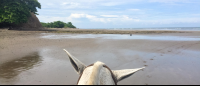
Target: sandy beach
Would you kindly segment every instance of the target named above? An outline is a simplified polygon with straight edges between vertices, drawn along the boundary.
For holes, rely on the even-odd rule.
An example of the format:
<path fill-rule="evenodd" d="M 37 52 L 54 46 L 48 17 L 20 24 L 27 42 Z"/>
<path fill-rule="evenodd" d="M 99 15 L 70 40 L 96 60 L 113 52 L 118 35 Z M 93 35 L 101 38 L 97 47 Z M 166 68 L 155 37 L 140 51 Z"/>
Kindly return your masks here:
<path fill-rule="evenodd" d="M 0 85 L 40 85 L 72 85 L 76 84 L 79 76 L 72 67 L 67 55 L 62 49 L 66 49 L 73 55 L 87 65 L 89 65 L 97 61 L 102 61 L 109 67 L 113 70 L 128 69 L 146 67 L 143 71 L 139 71 L 130 77 L 118 83 L 118 84 L 123 85 L 173 85 L 196 85 L 200 84 L 200 73 L 199 75 L 200 67 L 200 57 L 200 31 L 152 31 L 154 30 L 148 31 L 133 31 L 105 30 L 81 30 L 37 31 L 18 31 L 0 30 Z"/>

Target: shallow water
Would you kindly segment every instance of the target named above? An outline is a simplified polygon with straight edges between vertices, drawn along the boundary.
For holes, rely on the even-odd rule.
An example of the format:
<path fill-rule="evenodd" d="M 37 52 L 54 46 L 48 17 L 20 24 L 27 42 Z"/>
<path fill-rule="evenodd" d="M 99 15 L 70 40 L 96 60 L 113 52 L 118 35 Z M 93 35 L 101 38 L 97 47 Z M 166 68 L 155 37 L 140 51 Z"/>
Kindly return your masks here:
<path fill-rule="evenodd" d="M 155 40 L 170 41 L 200 41 L 200 36 L 166 36 L 158 35 L 160 36 L 154 35 L 155 36 L 147 35 L 134 35 L 126 34 L 122 35 L 118 34 L 77 34 L 73 35 L 75 34 L 60 35 L 48 34 L 43 35 L 45 36 L 41 36 L 41 38 L 50 39 L 77 39 L 92 38 L 108 39 L 120 39 L 118 40 L 124 39 L 139 40 Z"/>
<path fill-rule="evenodd" d="M 175 30 L 178 31 L 176 30 L 183 31 L 200 31 L 200 27 L 160 27 L 156 28 L 150 27 L 148 28 L 88 28 L 91 29 L 102 29 L 115 30 Z M 79 28 L 82 29 L 89 29 L 87 28 Z"/>
<path fill-rule="evenodd" d="M 14 78 L 20 74 L 21 72 L 26 71 L 33 68 L 37 66 L 39 66 L 39 64 L 40 64 L 42 60 L 38 54 L 39 53 L 35 52 L 33 54 L 17 59 L 10 61 L 0 65 L 0 78 L 9 79 Z"/>
<path fill-rule="evenodd" d="M 60 59 L 58 52 L 54 51 L 54 49 L 41 48 L 38 52 L 34 52 L 29 55 L 10 61 L 0 65 L 0 85 L 22 85 L 26 84 L 35 85 L 43 84 L 41 85 L 50 84 L 66 84 L 70 82 L 70 80 L 69 79 L 68 82 L 66 77 L 68 73 L 70 73 L 68 69 L 65 67 L 67 67 L 71 64 L 67 62 L 67 55 L 65 55 L 66 57 Z M 56 56 L 54 52 L 58 53 L 56 54 Z M 70 70 L 73 71 L 75 74 L 74 70 Z M 66 60 L 61 60 L 64 59 Z"/>
<path fill-rule="evenodd" d="M 45 47 L 41 46 L 37 51 L 30 54 L 24 57 L 20 57 L 11 61 L 4 63 L 0 65 L 0 85 L 49 85 L 75 85 L 78 79 L 79 75 L 76 73 L 71 64 L 66 53 L 62 50 L 64 48 L 68 49 L 70 53 L 87 65 L 89 65 L 97 61 L 101 61 L 105 63 L 109 67 L 113 70 L 128 69 L 133 68 L 146 67 L 143 71 L 139 71 L 132 76 L 126 79 L 119 82 L 118 84 L 125 85 L 137 84 L 142 85 L 147 84 L 151 85 L 156 85 L 160 84 L 164 85 L 171 84 L 200 84 L 200 75 L 199 73 L 200 69 L 199 65 L 200 59 L 200 48 L 194 49 L 190 47 L 200 44 L 199 43 L 199 37 L 189 36 L 181 36 L 183 37 L 175 36 L 169 36 L 169 38 L 164 36 L 156 36 L 134 35 L 104 35 L 100 34 L 96 35 L 89 34 L 79 35 L 70 34 L 72 35 L 60 35 L 46 34 L 42 34 L 41 38 L 52 39 L 51 41 L 45 41 L 46 44 L 53 41 L 60 41 L 58 39 L 69 39 L 69 40 L 63 42 L 59 42 L 58 44 L 49 45 Z M 88 38 L 100 38 L 101 41 L 91 41 L 89 42 L 95 45 L 89 45 L 85 47 L 81 45 L 86 42 L 81 42 L 84 40 L 76 41 L 80 44 L 75 45 L 71 45 L 67 48 L 67 46 L 62 46 L 61 44 L 67 44 L 67 42 L 71 41 L 70 39 L 87 39 Z M 145 39 L 139 42 L 131 41 L 122 41 L 118 39 L 130 39 L 136 40 L 136 38 L 141 39 Z M 147 40 L 172 40 L 165 43 L 165 41 L 144 41 Z M 104 40 L 107 39 L 117 39 L 116 41 L 110 40 Z M 177 43 L 177 40 L 182 41 Z M 156 43 L 156 48 L 154 44 L 154 43 Z M 124 46 L 128 44 L 128 47 Z M 148 50 L 150 47 L 150 51 Z M 186 41 L 188 42 L 181 42 Z M 121 42 L 122 44 L 118 43 Z"/>
<path fill-rule="evenodd" d="M 200 51 L 182 50 L 177 50 L 176 52 L 168 53 L 161 55 L 161 53 L 154 53 L 138 51 L 134 51 L 129 49 L 120 49 L 122 50 L 117 50 L 122 57 L 116 55 L 112 52 L 108 52 L 104 51 L 91 53 L 89 57 L 82 54 L 75 57 L 83 61 L 87 65 L 92 63 L 98 60 L 107 64 L 111 69 L 116 70 L 129 68 L 133 68 L 146 67 L 143 71 L 140 71 L 132 76 L 132 78 L 128 78 L 119 82 L 118 84 L 156 84 L 200 84 L 199 81 L 200 76 L 199 74 L 200 68 L 198 67 L 200 59 L 198 56 Z M 30 55 L 0 65 L 0 84 L 32 84 L 36 85 L 41 84 L 45 85 L 48 84 L 58 84 L 62 85 L 67 84 L 75 84 L 78 78 L 78 74 L 74 70 L 68 60 L 68 58 L 64 51 L 61 53 L 56 52 L 55 48 L 49 49 L 43 49 L 34 54 L 34 52 Z M 178 52 L 182 52 L 179 55 Z M 190 58 L 190 53 L 192 55 Z M 134 82 L 131 81 L 134 79 Z"/>

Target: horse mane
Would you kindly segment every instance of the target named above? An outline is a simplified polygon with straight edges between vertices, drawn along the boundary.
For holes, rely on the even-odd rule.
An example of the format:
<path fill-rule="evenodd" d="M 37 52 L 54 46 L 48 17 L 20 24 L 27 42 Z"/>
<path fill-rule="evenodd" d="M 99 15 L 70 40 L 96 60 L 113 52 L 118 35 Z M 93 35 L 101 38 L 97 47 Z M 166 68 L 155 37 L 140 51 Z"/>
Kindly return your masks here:
<path fill-rule="evenodd" d="M 95 85 L 99 84 L 99 77 L 100 71 L 103 67 L 104 63 L 97 61 L 98 62 L 94 63 L 91 75 L 87 83 L 89 85 Z"/>

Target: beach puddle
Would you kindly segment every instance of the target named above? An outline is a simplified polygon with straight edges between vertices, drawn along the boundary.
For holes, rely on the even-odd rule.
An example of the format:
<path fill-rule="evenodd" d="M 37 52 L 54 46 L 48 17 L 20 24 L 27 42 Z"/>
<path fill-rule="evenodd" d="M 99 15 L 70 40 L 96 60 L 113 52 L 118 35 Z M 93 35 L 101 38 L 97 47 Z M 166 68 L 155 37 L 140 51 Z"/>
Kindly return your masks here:
<path fill-rule="evenodd" d="M 0 78 L 9 79 L 11 79 L 19 75 L 21 72 L 26 71 L 35 67 L 36 66 L 37 66 L 41 63 L 42 59 L 40 57 L 37 52 L 36 52 L 32 54 L 21 58 L 19 59 L 18 59 L 8 62 L 5 63 L 0 65 Z"/>
<path fill-rule="evenodd" d="M 138 40 L 154 40 L 169 41 L 200 41 L 200 36 L 166 36 L 158 35 L 160 36 L 152 35 L 141 35 L 125 34 L 122 35 L 118 34 L 68 34 L 64 35 L 56 34 L 58 35 L 50 34 L 41 34 L 44 35 L 40 37 L 42 38 L 49 39 L 77 39 L 92 38 L 108 39 L 121 39 L 119 40 L 123 39 Z"/>
<path fill-rule="evenodd" d="M 67 54 L 61 49 L 55 49 L 54 51 L 54 48 L 49 49 L 45 48 L 43 48 L 35 52 L 34 52 L 31 54 L 24 57 L 7 62 L 4 63 L 0 65 L 0 85 L 40 85 L 40 84 L 44 85 L 49 84 L 61 84 L 59 85 L 66 84 L 70 84 L 70 82 L 75 81 L 75 79 L 79 76 L 71 76 L 70 74 L 76 73 L 73 69 L 70 63 L 68 63 L 67 58 Z M 71 67 L 69 71 L 67 67 Z M 58 53 L 62 51 L 63 52 L 62 54 Z M 70 77 L 72 77 L 71 79 L 67 79 Z"/>

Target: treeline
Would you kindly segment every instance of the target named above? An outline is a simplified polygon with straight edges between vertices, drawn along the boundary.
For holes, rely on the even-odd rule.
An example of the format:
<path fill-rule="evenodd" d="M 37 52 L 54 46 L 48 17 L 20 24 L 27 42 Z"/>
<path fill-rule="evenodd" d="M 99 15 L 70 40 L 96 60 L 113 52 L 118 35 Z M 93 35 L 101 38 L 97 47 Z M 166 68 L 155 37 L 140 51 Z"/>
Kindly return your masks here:
<path fill-rule="evenodd" d="M 31 12 L 35 14 L 37 14 L 36 11 L 37 13 L 37 8 L 41 9 L 41 6 L 39 2 L 37 1 L 39 0 L 0 0 L 0 25 L 1 27 L 6 26 L 10 26 L 14 24 L 18 24 L 25 23 L 27 22 L 29 17 L 31 16 Z"/>
<path fill-rule="evenodd" d="M 56 21 L 54 22 L 47 23 L 41 22 L 41 23 L 43 27 L 52 28 L 76 28 L 74 25 L 73 26 L 71 22 L 66 23 L 61 21 Z"/>

